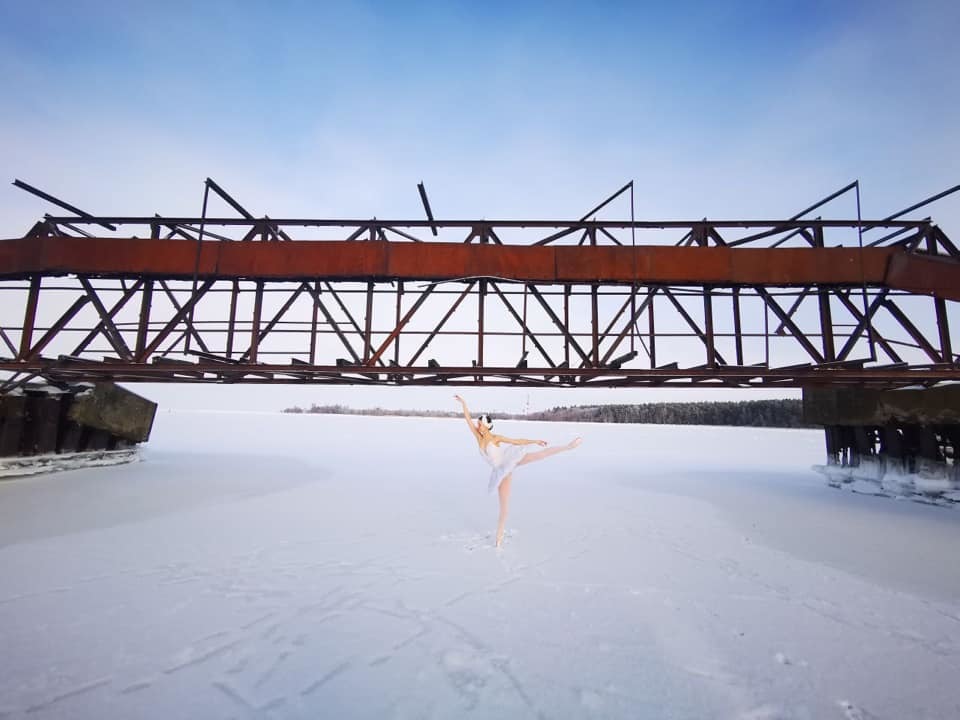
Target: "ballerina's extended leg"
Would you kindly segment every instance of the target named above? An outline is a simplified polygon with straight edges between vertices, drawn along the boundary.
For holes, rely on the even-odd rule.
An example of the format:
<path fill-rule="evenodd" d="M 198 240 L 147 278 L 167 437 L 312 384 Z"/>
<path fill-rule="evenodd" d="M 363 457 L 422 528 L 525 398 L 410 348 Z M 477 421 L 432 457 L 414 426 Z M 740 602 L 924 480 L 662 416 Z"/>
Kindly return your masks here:
<path fill-rule="evenodd" d="M 523 465 L 538 461 L 546 458 L 575 448 L 581 444 L 582 439 L 578 437 L 566 445 L 549 448 L 534 452 L 528 453 L 517 465 Z"/>

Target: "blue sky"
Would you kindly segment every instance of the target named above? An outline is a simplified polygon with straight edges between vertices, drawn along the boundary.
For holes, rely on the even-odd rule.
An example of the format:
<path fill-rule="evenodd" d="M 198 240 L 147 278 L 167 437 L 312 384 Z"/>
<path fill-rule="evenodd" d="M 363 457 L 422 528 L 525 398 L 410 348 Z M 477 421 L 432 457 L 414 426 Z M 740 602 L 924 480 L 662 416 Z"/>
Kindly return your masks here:
<path fill-rule="evenodd" d="M 420 217 L 416 183 L 425 180 L 437 217 L 576 217 L 632 177 L 637 183 L 637 217 L 784 217 L 857 177 L 862 183 L 865 215 L 883 215 L 960 181 L 959 4 L 954 2 L 506 3 L 28 3 L 0 0 L 0 162 L 5 182 L 20 177 L 95 213 L 198 214 L 204 177 L 213 176 L 257 213 L 285 216 Z M 0 191 L 0 236 L 17 236 L 48 208 L 8 185 Z M 960 200 L 952 199 L 931 210 L 950 235 L 960 235 Z M 836 206 L 836 215 L 854 215 L 849 198 Z"/>

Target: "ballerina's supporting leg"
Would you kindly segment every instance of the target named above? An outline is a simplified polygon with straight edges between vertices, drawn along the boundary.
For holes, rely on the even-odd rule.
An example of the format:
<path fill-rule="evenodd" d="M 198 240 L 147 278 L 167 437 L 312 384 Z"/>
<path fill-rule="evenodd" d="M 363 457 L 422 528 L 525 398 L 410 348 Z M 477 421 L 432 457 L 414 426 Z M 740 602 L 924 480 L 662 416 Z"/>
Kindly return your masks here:
<path fill-rule="evenodd" d="M 549 448 L 534 452 L 528 453 L 518 464 L 518 466 L 527 464 L 541 460 L 546 458 L 575 448 L 581 443 L 581 439 L 578 437 L 566 445 Z"/>
<path fill-rule="evenodd" d="M 496 535 L 496 546 L 501 547 L 503 540 L 505 524 L 508 511 L 512 475 L 506 475 L 498 487 L 500 508 L 498 524 Z"/>

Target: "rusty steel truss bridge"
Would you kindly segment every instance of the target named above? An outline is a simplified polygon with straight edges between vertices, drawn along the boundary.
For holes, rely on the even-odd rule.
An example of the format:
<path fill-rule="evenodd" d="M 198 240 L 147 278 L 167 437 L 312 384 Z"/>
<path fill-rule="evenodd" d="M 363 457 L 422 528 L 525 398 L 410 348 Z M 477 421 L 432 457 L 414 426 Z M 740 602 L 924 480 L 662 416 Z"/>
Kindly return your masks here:
<path fill-rule="evenodd" d="M 78 381 L 438 385 L 788 387 L 816 385 L 923 386 L 960 379 L 956 330 L 960 317 L 960 250 L 931 219 L 905 219 L 921 208 L 960 189 L 959 185 L 880 220 L 860 218 L 859 184 L 854 182 L 786 220 L 634 221 L 632 182 L 577 220 L 436 220 L 423 185 L 418 186 L 425 220 L 341 220 L 256 217 L 211 179 L 206 180 L 200 217 L 102 217 L 92 215 L 19 180 L 13 184 L 69 213 L 43 216 L 24 236 L 0 241 L 0 393 L 39 378 L 58 384 Z M 840 197 L 855 209 L 844 219 L 826 219 L 812 214 Z M 596 219 L 627 198 L 630 220 Z M 227 218 L 210 212 L 213 202 L 228 208 Z"/>

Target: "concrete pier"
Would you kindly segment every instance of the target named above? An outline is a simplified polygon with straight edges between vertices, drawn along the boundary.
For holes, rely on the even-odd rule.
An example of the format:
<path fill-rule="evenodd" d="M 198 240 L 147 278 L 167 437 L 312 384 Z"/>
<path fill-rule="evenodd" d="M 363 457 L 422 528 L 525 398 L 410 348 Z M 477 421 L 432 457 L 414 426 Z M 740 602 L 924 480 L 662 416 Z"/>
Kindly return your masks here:
<path fill-rule="evenodd" d="M 20 470 L 47 465 L 64 466 L 63 458 L 72 455 L 102 461 L 105 453 L 128 451 L 137 444 L 148 441 L 157 408 L 156 404 L 124 388 L 107 382 L 60 387 L 43 384 L 28 384 L 0 397 L 0 466 L 0 470 L 14 468 Z M 135 458 L 135 453 L 127 452 L 116 456 Z"/>

